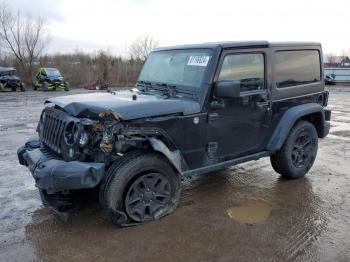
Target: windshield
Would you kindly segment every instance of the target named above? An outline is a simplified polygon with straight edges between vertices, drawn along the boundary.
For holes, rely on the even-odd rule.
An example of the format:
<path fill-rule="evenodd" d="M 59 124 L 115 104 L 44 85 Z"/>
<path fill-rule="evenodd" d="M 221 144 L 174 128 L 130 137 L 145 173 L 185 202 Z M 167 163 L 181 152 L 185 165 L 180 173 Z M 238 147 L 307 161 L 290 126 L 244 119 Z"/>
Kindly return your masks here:
<path fill-rule="evenodd" d="M 0 72 L 0 75 L 3 76 L 7 76 L 16 75 L 16 71 L 14 70 L 10 70 L 8 71 L 4 71 Z"/>
<path fill-rule="evenodd" d="M 206 69 L 210 62 L 212 56 L 209 50 L 173 50 L 169 51 L 164 51 L 151 53 L 144 66 L 139 77 L 139 81 L 163 83 L 178 86 L 186 86 L 194 88 L 199 88 L 202 82 Z"/>
<path fill-rule="evenodd" d="M 49 77 L 59 77 L 61 76 L 59 71 L 56 69 L 45 69 L 46 75 Z"/>

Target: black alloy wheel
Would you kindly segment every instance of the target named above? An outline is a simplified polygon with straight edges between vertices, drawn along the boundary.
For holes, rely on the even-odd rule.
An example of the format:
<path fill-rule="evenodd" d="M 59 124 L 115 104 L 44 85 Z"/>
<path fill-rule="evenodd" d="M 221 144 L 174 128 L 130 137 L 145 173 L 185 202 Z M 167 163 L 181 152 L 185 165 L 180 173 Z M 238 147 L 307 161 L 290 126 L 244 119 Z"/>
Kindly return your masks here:
<path fill-rule="evenodd" d="M 302 130 L 296 138 L 293 145 L 292 154 L 292 161 L 295 167 L 300 168 L 304 167 L 305 165 L 309 164 L 311 156 L 314 150 L 314 145 L 312 142 L 311 136 L 308 130 Z"/>
<path fill-rule="evenodd" d="M 295 125 L 290 132 L 283 145 L 281 149 L 274 153 L 270 158 L 273 169 L 284 177 L 287 178 L 300 178 L 304 176 L 311 168 L 315 160 L 317 154 L 318 146 L 318 136 L 317 131 L 312 123 L 305 121 L 298 121 Z"/>
<path fill-rule="evenodd" d="M 125 206 L 127 214 L 134 220 L 140 222 L 150 221 L 155 219 L 157 213 L 167 206 L 170 202 L 171 198 L 171 189 L 169 181 L 164 175 L 157 173 L 148 173 L 150 174 L 143 175 L 134 181 L 130 186 L 125 199 Z"/>

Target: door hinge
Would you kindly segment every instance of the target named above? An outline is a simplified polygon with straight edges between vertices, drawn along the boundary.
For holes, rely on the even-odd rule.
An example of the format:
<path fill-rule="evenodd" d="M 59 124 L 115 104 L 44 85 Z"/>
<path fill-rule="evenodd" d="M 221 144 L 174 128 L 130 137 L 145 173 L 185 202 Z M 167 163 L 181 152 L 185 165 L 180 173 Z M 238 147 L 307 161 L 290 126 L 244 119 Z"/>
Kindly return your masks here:
<path fill-rule="evenodd" d="M 217 120 L 218 118 L 219 120 L 219 114 L 215 112 L 213 113 L 209 113 L 208 116 L 208 122 Z"/>

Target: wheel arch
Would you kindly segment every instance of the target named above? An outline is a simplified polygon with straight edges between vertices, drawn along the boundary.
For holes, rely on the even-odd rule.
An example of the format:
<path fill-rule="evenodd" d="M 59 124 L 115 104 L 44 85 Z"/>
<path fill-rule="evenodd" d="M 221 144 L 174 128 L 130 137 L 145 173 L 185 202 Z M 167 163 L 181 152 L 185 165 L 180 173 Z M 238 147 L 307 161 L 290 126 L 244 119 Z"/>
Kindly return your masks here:
<path fill-rule="evenodd" d="M 304 120 L 312 123 L 317 131 L 319 139 L 320 138 L 324 137 L 325 130 L 324 129 L 325 118 L 325 114 L 324 110 L 322 106 L 316 103 L 309 103 L 296 106 L 287 110 L 283 115 L 275 129 L 268 143 L 267 142 L 266 150 L 272 152 L 280 149 L 281 148 L 291 129 L 295 124 L 298 120 Z"/>

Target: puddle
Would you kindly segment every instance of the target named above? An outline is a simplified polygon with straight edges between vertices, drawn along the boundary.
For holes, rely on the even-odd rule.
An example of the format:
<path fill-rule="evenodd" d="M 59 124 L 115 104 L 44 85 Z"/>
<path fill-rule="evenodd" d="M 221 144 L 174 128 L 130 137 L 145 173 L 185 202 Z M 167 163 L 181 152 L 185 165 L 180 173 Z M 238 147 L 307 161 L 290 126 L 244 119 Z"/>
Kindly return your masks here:
<path fill-rule="evenodd" d="M 228 209 L 227 212 L 228 216 L 234 220 L 241 223 L 248 224 L 260 224 L 265 222 L 269 217 L 271 212 L 271 208 L 266 204 L 262 202 L 256 201 L 255 202 L 251 202 L 246 205 L 247 206 L 233 207 Z"/>

